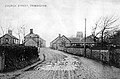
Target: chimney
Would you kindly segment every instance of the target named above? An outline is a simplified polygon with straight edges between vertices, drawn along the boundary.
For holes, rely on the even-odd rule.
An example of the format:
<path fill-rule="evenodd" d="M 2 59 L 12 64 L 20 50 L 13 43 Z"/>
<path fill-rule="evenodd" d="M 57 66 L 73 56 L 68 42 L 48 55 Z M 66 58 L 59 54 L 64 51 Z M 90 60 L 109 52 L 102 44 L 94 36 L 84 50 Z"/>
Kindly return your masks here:
<path fill-rule="evenodd" d="M 12 35 L 12 30 L 8 30 L 8 34 Z"/>
<path fill-rule="evenodd" d="M 59 34 L 59 39 L 61 36 L 61 34 Z"/>
<path fill-rule="evenodd" d="M 30 34 L 33 34 L 33 29 L 30 29 Z"/>

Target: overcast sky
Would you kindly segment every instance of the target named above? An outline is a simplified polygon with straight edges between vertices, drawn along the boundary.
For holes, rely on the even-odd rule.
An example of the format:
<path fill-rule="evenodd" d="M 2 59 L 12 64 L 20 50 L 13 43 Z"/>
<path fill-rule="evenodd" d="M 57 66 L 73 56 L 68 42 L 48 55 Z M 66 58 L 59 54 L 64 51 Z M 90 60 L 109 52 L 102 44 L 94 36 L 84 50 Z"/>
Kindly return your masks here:
<path fill-rule="evenodd" d="M 29 29 L 33 28 L 34 32 L 35 33 L 40 35 L 40 37 L 41 37 L 47 41 L 47 46 L 48 46 L 50 41 L 51 41 L 58 36 L 59 33 L 68 37 L 75 35 L 77 31 L 81 31 L 84 33 L 85 20 L 84 20 L 86 17 L 87 21 L 87 35 L 90 35 L 91 33 L 92 27 L 93 27 L 95 22 L 102 16 L 110 16 L 114 15 L 119 17 L 120 15 L 120 1 L 118 0 L 1 0 L 0 3 L 0 26 L 4 27 L 5 32 L 7 31 L 6 28 L 11 27 L 9 28 L 13 29 L 13 36 L 14 34 L 17 38 L 18 37 L 16 33 L 17 31 L 16 27 L 24 25 L 26 26 L 26 34 L 30 33 L 29 32 Z M 30 7 L 30 5 L 40 5 L 42 6 L 34 7 Z M 18 7 L 18 5 L 27 5 L 24 7 Z M 0 28 L 0 37 L 2 34 L 2 32 Z M 10 6 L 12 5 L 16 5 L 16 7 Z M 45 5 L 47 6 L 44 6 Z"/>

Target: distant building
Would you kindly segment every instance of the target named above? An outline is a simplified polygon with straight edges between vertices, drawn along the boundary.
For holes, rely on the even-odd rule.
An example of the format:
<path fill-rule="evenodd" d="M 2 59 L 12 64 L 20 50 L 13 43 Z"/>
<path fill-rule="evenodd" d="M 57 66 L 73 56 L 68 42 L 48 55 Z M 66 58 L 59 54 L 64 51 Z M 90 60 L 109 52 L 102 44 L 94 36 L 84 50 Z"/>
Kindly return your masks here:
<path fill-rule="evenodd" d="M 86 39 L 86 43 L 95 43 L 94 40 L 93 36 L 91 35 L 89 36 L 87 36 Z M 80 41 L 83 42 L 85 41 L 85 38 L 84 38 Z"/>
<path fill-rule="evenodd" d="M 56 49 L 57 49 L 56 42 L 61 38 L 61 34 L 58 34 L 60 35 L 51 42 L 50 43 L 50 47 Z"/>
<path fill-rule="evenodd" d="M 24 38 L 24 42 L 25 46 L 32 46 L 41 47 L 45 47 L 46 45 L 46 41 L 41 38 L 40 37 L 38 34 L 34 34 L 33 31 L 33 29 L 30 29 L 30 33 L 25 36 Z"/>
<path fill-rule="evenodd" d="M 83 37 L 83 32 L 77 32 L 76 37 L 79 38 L 80 38 L 80 41 Z"/>
<path fill-rule="evenodd" d="M 69 45 L 71 44 L 69 39 L 65 36 L 63 35 L 62 37 L 59 33 L 59 36 L 53 40 L 50 44 L 50 47 L 54 49 L 63 50 L 65 50 L 63 49 L 67 46 L 71 46 Z"/>
<path fill-rule="evenodd" d="M 40 37 L 39 39 L 40 41 L 40 47 L 46 47 L 46 41 Z"/>
<path fill-rule="evenodd" d="M 71 41 L 71 45 L 74 44 L 82 42 L 81 41 L 82 38 L 83 40 L 83 33 L 81 32 L 77 32 L 76 37 L 69 37 L 67 38 Z"/>
<path fill-rule="evenodd" d="M 81 45 L 82 44 L 86 43 L 87 46 L 91 46 L 96 44 L 97 42 L 94 41 L 94 39 L 93 35 L 88 36 L 86 37 L 86 41 L 85 43 L 85 39 L 84 37 L 81 41 Z"/>
<path fill-rule="evenodd" d="M 68 37 L 68 38 L 71 42 L 72 43 L 80 43 L 81 39 L 80 41 L 80 38 L 74 37 Z"/>
<path fill-rule="evenodd" d="M 81 42 L 81 40 L 83 37 L 83 36 L 82 32 L 77 32 L 76 37 L 67 37 L 63 35 L 62 37 L 59 33 L 59 36 L 53 40 L 50 44 L 50 47 L 54 49 L 62 50 L 66 48 L 64 47 L 68 47 L 71 46 L 75 44 L 75 45 Z"/>
<path fill-rule="evenodd" d="M 8 33 L 7 33 L 1 37 L 0 38 L 0 44 L 19 44 L 19 39 L 12 35 L 12 30 L 8 30 Z"/>

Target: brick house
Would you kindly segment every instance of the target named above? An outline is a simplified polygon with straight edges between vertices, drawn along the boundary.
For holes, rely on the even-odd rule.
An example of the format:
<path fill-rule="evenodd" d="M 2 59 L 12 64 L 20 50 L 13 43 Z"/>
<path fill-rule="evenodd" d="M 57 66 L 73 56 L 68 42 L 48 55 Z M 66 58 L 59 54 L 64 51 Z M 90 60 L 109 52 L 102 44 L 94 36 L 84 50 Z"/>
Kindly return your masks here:
<path fill-rule="evenodd" d="M 46 41 L 44 39 L 40 38 L 41 37 L 37 34 L 34 34 L 33 31 L 33 29 L 30 29 L 30 33 L 25 36 L 24 38 L 24 42 L 25 46 L 32 46 L 41 47 L 45 47 L 46 45 Z"/>
<path fill-rule="evenodd" d="M 16 37 L 12 35 L 12 30 L 8 30 L 8 33 L 7 33 L 1 37 L 0 38 L 0 44 L 19 44 L 19 39 Z"/>

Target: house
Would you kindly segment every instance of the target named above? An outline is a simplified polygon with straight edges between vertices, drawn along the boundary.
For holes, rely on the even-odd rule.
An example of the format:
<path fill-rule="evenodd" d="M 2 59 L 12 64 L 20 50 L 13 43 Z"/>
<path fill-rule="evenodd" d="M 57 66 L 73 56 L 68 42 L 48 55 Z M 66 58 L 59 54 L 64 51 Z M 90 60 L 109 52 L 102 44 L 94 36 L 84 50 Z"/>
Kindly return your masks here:
<path fill-rule="evenodd" d="M 69 39 L 65 36 L 63 35 L 62 37 L 59 33 L 59 36 L 53 40 L 50 44 L 50 47 L 54 49 L 63 50 L 65 50 L 63 49 L 67 46 L 71 46 L 69 45 L 71 44 Z"/>
<path fill-rule="evenodd" d="M 67 37 L 63 35 L 62 37 L 59 33 L 59 36 L 56 38 L 51 42 L 50 43 L 50 47 L 54 49 L 62 50 L 66 48 L 67 47 L 71 46 L 76 45 L 81 42 L 81 40 L 83 37 L 83 33 L 81 32 L 77 32 L 76 37 Z"/>
<path fill-rule="evenodd" d="M 83 33 L 81 32 L 77 32 L 76 37 L 67 37 L 63 35 L 62 37 L 59 33 L 59 36 L 56 38 L 51 42 L 50 43 L 50 47 L 54 49 L 63 50 L 67 47 L 71 46 L 76 45 L 81 42 L 81 39 L 83 39 Z"/>
<path fill-rule="evenodd" d="M 12 35 L 12 30 L 8 30 L 8 33 L 7 33 L 1 37 L 0 38 L 0 44 L 19 44 L 19 39 L 16 37 Z"/>
<path fill-rule="evenodd" d="M 68 38 L 71 42 L 71 46 L 74 46 L 75 44 L 75 46 L 80 44 L 81 43 L 81 39 L 83 39 L 83 33 L 81 32 L 77 32 L 76 37 L 68 37 Z"/>
<path fill-rule="evenodd" d="M 30 29 L 30 33 L 25 36 L 24 39 L 24 45 L 27 46 L 32 46 L 41 47 L 45 47 L 46 45 L 46 41 L 41 38 L 38 34 L 34 34 L 33 31 L 33 29 Z"/>
<path fill-rule="evenodd" d="M 60 35 L 51 42 L 50 43 L 50 47 L 54 49 L 57 49 L 56 42 L 61 38 L 61 34 L 58 34 Z"/>
<path fill-rule="evenodd" d="M 93 35 L 88 36 L 86 37 L 86 41 L 85 43 L 85 39 L 84 37 L 81 41 L 82 44 L 86 43 L 86 45 L 91 46 L 96 44 L 97 42 L 94 41 L 94 39 Z"/>
<path fill-rule="evenodd" d="M 94 39 L 92 35 L 86 37 L 86 42 L 89 43 L 94 43 Z M 80 41 L 83 42 L 84 42 L 85 38 L 84 38 Z"/>
<path fill-rule="evenodd" d="M 40 37 L 39 36 L 40 43 L 40 47 L 46 47 L 46 41 Z"/>

